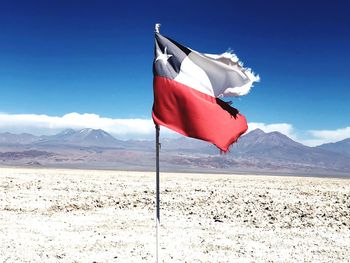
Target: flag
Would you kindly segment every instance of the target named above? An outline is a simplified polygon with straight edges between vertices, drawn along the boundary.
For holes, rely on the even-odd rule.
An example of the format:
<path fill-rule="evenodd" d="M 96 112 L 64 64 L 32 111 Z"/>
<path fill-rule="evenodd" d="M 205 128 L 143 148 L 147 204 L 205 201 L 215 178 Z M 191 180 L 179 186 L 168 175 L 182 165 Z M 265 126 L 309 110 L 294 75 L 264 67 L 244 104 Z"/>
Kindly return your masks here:
<path fill-rule="evenodd" d="M 228 103 L 222 100 L 223 97 L 240 96 L 247 94 L 252 86 L 253 82 L 258 81 L 259 77 L 254 75 L 249 68 L 244 68 L 242 64 L 232 52 L 226 52 L 219 55 L 203 54 L 181 45 L 175 41 L 156 32 L 155 37 L 155 56 L 153 65 L 154 81 L 154 102 L 152 116 L 155 124 L 164 126 L 186 136 L 199 139 L 213 143 L 221 150 L 226 152 L 231 144 L 235 142 L 248 128 L 246 118 Z"/>

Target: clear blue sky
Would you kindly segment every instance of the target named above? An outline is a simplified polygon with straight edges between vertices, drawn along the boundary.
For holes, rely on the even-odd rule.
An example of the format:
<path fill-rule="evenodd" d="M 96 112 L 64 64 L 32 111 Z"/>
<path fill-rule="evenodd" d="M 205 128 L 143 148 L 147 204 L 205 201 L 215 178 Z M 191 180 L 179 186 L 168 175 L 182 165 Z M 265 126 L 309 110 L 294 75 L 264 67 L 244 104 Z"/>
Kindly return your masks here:
<path fill-rule="evenodd" d="M 333 129 L 350 126 L 350 5 L 343 1 L 172 1 L 13 1 L 1 1 L 0 14 L 0 112 L 15 114 L 32 113 L 36 114 L 61 115 L 72 112 L 93 113 L 112 118 L 149 118 L 153 101 L 152 85 L 153 29 L 156 22 L 162 23 L 161 33 L 200 52 L 219 53 L 231 48 L 245 64 L 261 76 L 261 82 L 255 85 L 250 94 L 233 102 L 251 122 L 278 123 L 286 121 L 301 129 Z"/>

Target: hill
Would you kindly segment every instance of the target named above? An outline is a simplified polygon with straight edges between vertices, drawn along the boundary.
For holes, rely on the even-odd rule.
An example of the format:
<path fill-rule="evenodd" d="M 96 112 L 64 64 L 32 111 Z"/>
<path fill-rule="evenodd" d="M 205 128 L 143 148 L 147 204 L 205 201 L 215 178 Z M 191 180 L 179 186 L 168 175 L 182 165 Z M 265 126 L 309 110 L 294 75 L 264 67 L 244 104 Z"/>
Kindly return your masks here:
<path fill-rule="evenodd" d="M 333 144 L 314 147 L 309 147 L 297 142 L 278 132 L 265 133 L 261 130 L 257 129 L 241 137 L 237 143 L 232 146 L 229 153 L 223 154 L 214 146 L 202 141 L 183 137 L 171 139 L 161 139 L 161 166 L 163 170 L 176 171 L 243 172 L 264 172 L 320 174 L 350 174 L 350 157 L 347 146 L 350 139 Z M 51 167 L 109 168 L 114 169 L 154 170 L 155 155 L 154 150 L 154 141 L 130 140 L 126 141 L 118 140 L 105 131 L 97 129 L 85 129 L 79 130 L 67 129 L 57 134 L 48 136 L 36 136 L 29 134 L 18 134 L 4 133 L 0 134 L 0 165 L 28 165 L 32 164 Z"/>

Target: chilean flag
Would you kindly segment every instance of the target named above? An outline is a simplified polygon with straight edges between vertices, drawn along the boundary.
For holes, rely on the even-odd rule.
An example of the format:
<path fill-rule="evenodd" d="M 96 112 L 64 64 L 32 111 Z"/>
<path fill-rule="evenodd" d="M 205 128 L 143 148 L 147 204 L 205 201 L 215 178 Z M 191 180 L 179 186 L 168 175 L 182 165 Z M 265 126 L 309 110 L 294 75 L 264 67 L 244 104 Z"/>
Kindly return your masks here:
<path fill-rule="evenodd" d="M 259 76 L 255 76 L 250 69 L 244 67 L 235 55 L 227 52 L 220 55 L 203 54 L 183 46 L 175 41 L 156 32 L 155 37 L 155 57 L 153 66 L 154 80 L 154 102 L 152 116 L 155 124 L 164 126 L 189 137 L 211 142 L 224 152 L 228 151 L 230 145 L 234 143 L 248 128 L 246 119 L 240 112 L 219 98 L 225 97 L 246 95 L 255 81 L 259 81 Z"/>

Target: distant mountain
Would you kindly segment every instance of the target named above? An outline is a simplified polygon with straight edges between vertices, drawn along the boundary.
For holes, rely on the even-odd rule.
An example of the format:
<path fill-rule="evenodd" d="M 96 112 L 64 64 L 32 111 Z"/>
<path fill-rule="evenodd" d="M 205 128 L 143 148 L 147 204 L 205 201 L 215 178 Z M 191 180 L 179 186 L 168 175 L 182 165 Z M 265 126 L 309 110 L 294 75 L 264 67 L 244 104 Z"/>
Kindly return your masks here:
<path fill-rule="evenodd" d="M 213 146 L 201 140 L 195 139 L 190 139 L 186 137 L 178 137 L 180 138 L 176 138 L 170 139 L 171 138 L 166 138 L 161 141 L 162 149 L 165 151 L 176 152 L 187 153 L 185 152 L 192 153 L 209 153 L 208 148 L 218 149 Z M 218 152 L 217 150 L 216 153 Z"/>
<path fill-rule="evenodd" d="M 240 153 L 255 153 L 264 154 L 267 152 L 271 153 L 271 151 L 284 149 L 289 151 L 292 149 L 305 149 L 306 146 L 303 145 L 294 141 L 285 135 L 278 132 L 274 132 L 266 133 L 259 129 L 256 129 L 241 137 L 237 143 L 233 145 L 232 151 L 236 151 Z"/>
<path fill-rule="evenodd" d="M 18 134 L 14 134 L 7 132 L 3 133 L 0 133 L 0 145 L 23 145 L 32 143 L 38 140 L 39 139 L 38 137 L 31 134 L 25 133 Z"/>
<path fill-rule="evenodd" d="M 288 137 L 278 132 L 265 133 L 261 130 L 257 129 L 239 138 L 227 154 L 221 154 L 215 146 L 203 141 L 184 137 L 168 139 L 168 138 L 161 139 L 161 146 L 160 157 L 162 169 L 170 171 L 188 171 L 233 172 L 237 171 L 244 172 L 278 172 L 312 174 L 317 173 L 332 175 L 338 173 L 350 175 L 350 168 L 349 139 L 333 144 L 328 144 L 317 147 L 309 147 L 294 141 Z M 118 140 L 104 130 L 87 128 L 80 130 L 67 129 L 55 135 L 45 136 L 36 136 L 28 134 L 22 134 L 0 133 L 0 165 L 34 165 L 58 167 L 100 168 L 151 170 L 154 169 L 155 155 L 155 141 L 133 140 L 124 141 Z"/>
<path fill-rule="evenodd" d="M 123 141 L 125 149 L 132 150 L 153 151 L 154 153 L 155 149 L 155 141 L 147 140 L 126 140 L 128 141 Z"/>
<path fill-rule="evenodd" d="M 343 154 L 349 155 L 350 157 L 350 138 L 337 142 L 333 143 L 329 143 L 318 146 L 316 148 L 322 149 L 338 153 Z"/>
<path fill-rule="evenodd" d="M 350 170 L 350 159 L 342 154 L 335 153 L 322 149 L 313 147 L 309 147 L 294 141 L 285 135 L 278 132 L 274 132 L 266 133 L 259 129 L 257 129 L 241 137 L 241 140 L 232 146 L 231 153 L 232 155 L 249 160 L 263 162 L 273 164 L 282 167 L 303 167 L 313 169 L 346 170 Z"/>
<path fill-rule="evenodd" d="M 77 131 L 72 129 L 66 129 L 61 132 L 55 135 L 49 137 L 59 139 L 61 138 L 62 139 L 70 138 L 69 137 L 77 133 Z"/>
<path fill-rule="evenodd" d="M 72 129 L 67 129 L 55 135 L 49 136 L 42 136 L 39 141 L 36 142 L 36 144 L 41 145 L 63 145 L 80 146 L 87 147 L 91 146 L 106 147 L 111 147 L 109 148 L 117 147 L 121 147 L 125 146 L 125 142 L 116 139 L 108 133 L 100 129 L 85 128 L 77 131 Z"/>
<path fill-rule="evenodd" d="M 279 170 L 302 170 L 306 171 L 311 170 L 333 170 L 350 171 L 350 158 L 343 154 L 332 152 L 314 147 L 309 147 L 294 141 L 285 135 L 278 132 L 274 132 L 266 133 L 258 128 L 243 136 L 233 145 L 228 153 L 223 155 L 218 158 L 213 158 L 219 155 L 219 150 L 214 146 L 198 140 L 190 139 L 184 137 L 177 139 L 167 139 L 162 142 L 163 147 L 162 151 L 166 153 L 182 153 L 181 158 L 192 157 L 185 162 L 203 164 L 203 158 L 214 167 L 213 160 L 215 160 L 216 166 L 226 169 L 233 168 L 240 168 L 266 170 L 276 169 Z M 177 156 L 176 158 L 168 158 L 167 161 L 180 163 L 182 159 Z M 204 155 L 208 155 L 207 159 Z"/>
<path fill-rule="evenodd" d="M 60 146 L 64 145 L 69 146 L 77 146 L 88 147 L 93 146 L 100 147 L 113 148 L 124 147 L 128 145 L 128 143 L 124 141 L 118 140 L 108 133 L 100 129 L 85 128 L 80 130 L 67 129 L 57 134 L 53 135 L 49 135 L 37 136 L 30 134 L 25 133 L 19 134 L 13 134 L 8 132 L 0 133 L 0 145 L 18 146 L 23 145 L 28 145 L 35 146 L 33 145 L 44 146 Z"/>
<path fill-rule="evenodd" d="M 303 161 L 305 156 L 303 155 L 311 155 L 312 148 L 296 142 L 291 139 L 285 135 L 278 132 L 274 132 L 266 133 L 259 129 L 256 129 L 247 134 L 240 139 L 237 143 L 232 146 L 231 153 L 234 155 L 238 155 L 247 157 L 251 158 L 252 157 L 260 159 L 276 160 L 281 161 L 281 160 L 294 161 Z"/>
<path fill-rule="evenodd" d="M 108 133 L 100 129 L 93 129 L 87 128 L 76 132 L 72 134 L 68 137 L 66 141 L 69 142 L 85 146 L 98 146 L 111 147 L 115 147 L 122 146 L 120 145 L 124 144 L 123 141 L 118 140 Z"/>

